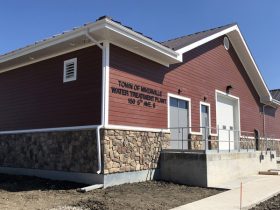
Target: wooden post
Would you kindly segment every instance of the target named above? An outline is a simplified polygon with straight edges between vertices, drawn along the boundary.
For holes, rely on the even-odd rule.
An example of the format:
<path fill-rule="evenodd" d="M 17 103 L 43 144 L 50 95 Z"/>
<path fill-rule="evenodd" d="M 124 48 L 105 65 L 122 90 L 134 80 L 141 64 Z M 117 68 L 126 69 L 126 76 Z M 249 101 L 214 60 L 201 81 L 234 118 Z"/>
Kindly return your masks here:
<path fill-rule="evenodd" d="M 243 191 L 242 186 L 242 181 L 240 184 L 240 210 L 242 209 L 242 189 Z"/>

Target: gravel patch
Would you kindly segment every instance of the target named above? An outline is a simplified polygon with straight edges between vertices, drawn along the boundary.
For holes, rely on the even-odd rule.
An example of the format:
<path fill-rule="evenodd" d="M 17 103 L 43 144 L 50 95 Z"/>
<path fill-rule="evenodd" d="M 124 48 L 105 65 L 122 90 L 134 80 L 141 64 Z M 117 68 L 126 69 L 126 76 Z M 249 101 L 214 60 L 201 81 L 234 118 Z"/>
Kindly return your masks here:
<path fill-rule="evenodd" d="M 251 210 L 280 210 L 280 194 L 277 195 L 265 201 L 250 209 Z"/>

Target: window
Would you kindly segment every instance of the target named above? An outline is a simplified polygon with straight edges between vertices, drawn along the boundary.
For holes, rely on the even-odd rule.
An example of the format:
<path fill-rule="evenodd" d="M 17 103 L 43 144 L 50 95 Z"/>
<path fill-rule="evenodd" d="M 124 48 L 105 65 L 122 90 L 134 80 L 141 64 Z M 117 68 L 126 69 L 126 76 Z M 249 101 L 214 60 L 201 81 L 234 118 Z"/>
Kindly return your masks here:
<path fill-rule="evenodd" d="M 229 50 L 230 44 L 229 39 L 226 37 L 225 36 L 223 42 L 224 44 L 224 48 L 227 50 Z"/>
<path fill-rule="evenodd" d="M 170 106 L 176 107 L 184 109 L 188 109 L 188 102 L 186 101 L 171 97 L 170 98 Z"/>
<path fill-rule="evenodd" d="M 77 79 L 77 58 L 75 58 L 68 60 L 64 61 L 64 68 L 63 81 L 64 83 L 67 82 L 73 81 Z"/>
<path fill-rule="evenodd" d="M 200 123 L 201 129 L 200 127 L 200 132 L 202 132 L 203 141 L 209 138 L 211 128 L 210 127 L 210 104 L 204 103 L 205 102 L 200 102 Z"/>

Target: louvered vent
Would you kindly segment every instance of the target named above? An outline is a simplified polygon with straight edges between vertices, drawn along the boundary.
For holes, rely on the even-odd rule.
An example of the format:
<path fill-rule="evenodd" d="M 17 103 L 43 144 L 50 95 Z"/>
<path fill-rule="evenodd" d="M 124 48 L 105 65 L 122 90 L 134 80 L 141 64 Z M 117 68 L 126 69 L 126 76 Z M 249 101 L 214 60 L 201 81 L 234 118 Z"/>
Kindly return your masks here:
<path fill-rule="evenodd" d="M 77 76 L 77 58 L 75 58 L 68 60 L 64 61 L 64 73 L 63 82 L 67 82 L 76 80 Z"/>

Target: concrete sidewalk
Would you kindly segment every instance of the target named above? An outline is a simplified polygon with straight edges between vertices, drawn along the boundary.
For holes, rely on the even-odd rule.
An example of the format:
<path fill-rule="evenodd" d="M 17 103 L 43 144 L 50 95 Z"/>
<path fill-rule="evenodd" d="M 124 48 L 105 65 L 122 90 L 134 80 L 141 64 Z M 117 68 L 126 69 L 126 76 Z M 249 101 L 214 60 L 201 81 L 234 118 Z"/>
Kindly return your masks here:
<path fill-rule="evenodd" d="M 279 193 L 280 193 L 280 176 L 271 176 L 267 175 L 265 176 L 257 175 L 241 180 L 237 181 L 227 184 L 227 187 L 232 189 L 230 190 L 210 197 L 191 203 L 175 208 L 173 209 L 180 210 L 240 210 L 240 181 L 242 181 L 243 185 L 243 194 L 242 209 L 247 209 Z"/>

